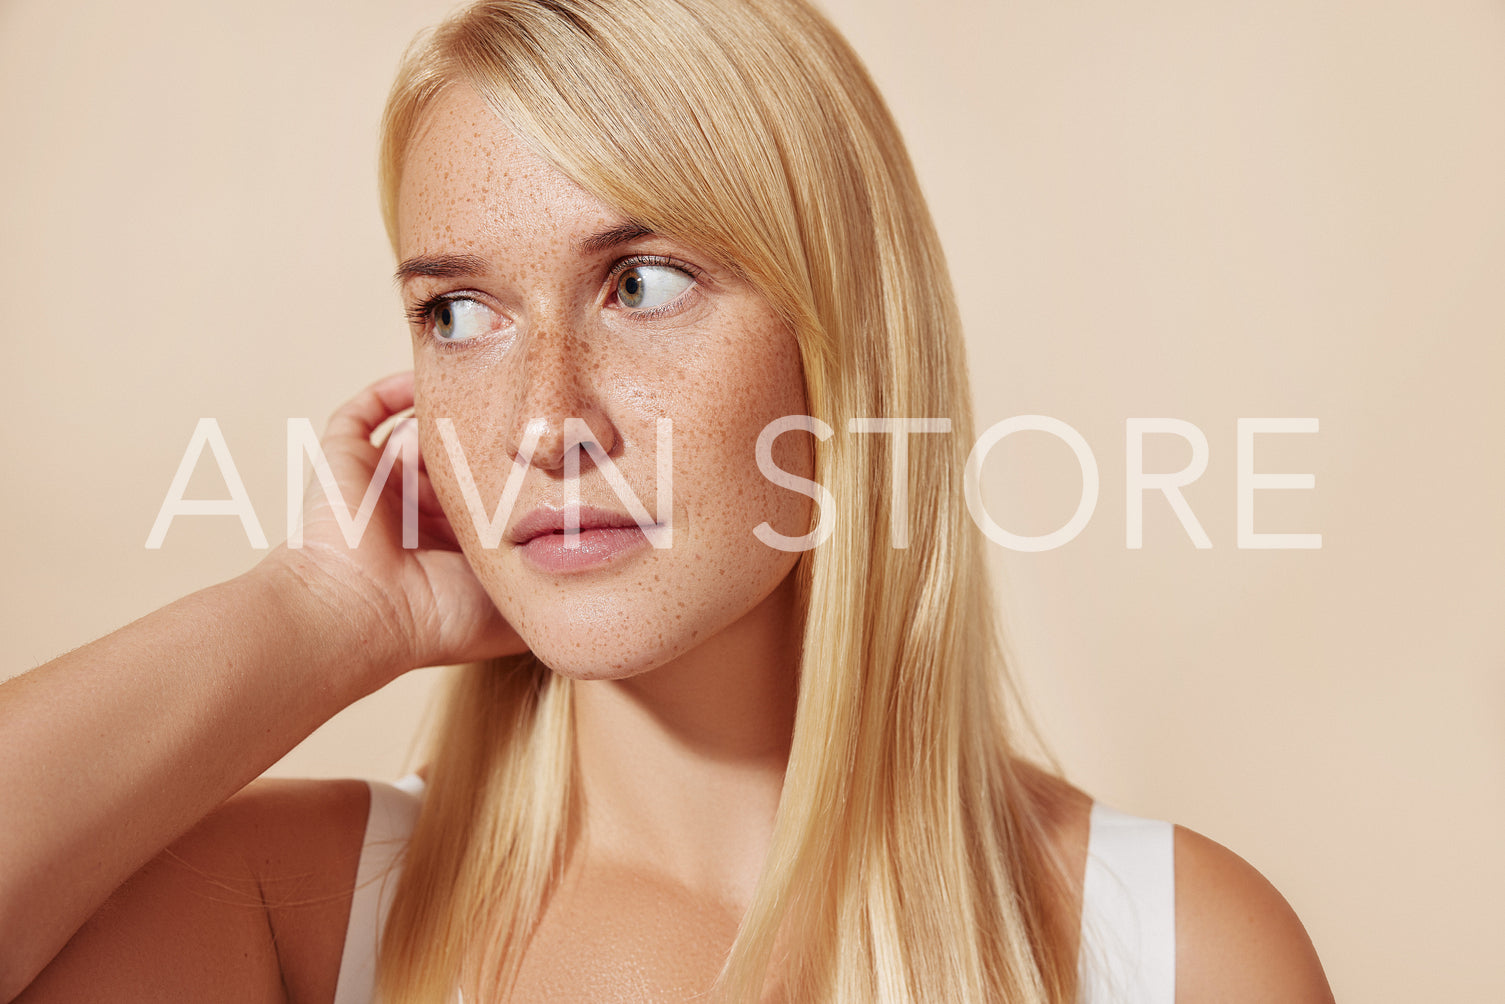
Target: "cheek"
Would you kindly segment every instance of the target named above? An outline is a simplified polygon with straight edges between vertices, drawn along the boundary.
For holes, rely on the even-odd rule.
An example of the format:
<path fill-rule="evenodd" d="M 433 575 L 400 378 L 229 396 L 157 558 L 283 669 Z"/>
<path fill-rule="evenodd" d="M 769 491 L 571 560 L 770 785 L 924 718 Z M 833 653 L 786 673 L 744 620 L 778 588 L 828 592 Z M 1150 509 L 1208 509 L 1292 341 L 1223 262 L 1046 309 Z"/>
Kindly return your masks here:
<path fill-rule="evenodd" d="M 460 486 L 460 478 L 440 430 L 440 419 L 446 419 L 453 428 L 467 470 L 480 495 L 477 501 L 488 520 L 492 514 L 487 499 L 493 506 L 500 493 L 490 485 L 492 469 L 506 472 L 508 464 L 497 459 L 505 450 L 500 446 L 501 440 L 490 427 L 482 390 L 458 379 L 444 367 L 419 363 L 415 367 L 415 412 L 418 422 L 420 447 L 427 476 L 459 542 L 473 564 L 492 552 L 480 547 L 472 511 Z"/>
<path fill-rule="evenodd" d="M 491 523 L 511 464 L 511 457 L 499 458 L 506 450 L 486 447 L 502 440 L 489 425 L 493 419 L 473 389 L 439 367 L 430 367 L 427 374 L 421 365 L 416 369 L 416 412 L 420 436 L 420 447 L 429 481 L 460 548 L 475 575 L 498 609 L 521 630 L 519 615 L 526 607 L 504 553 L 511 546 L 503 542 L 496 547 L 485 546 L 479 526 Z M 438 418 L 451 420 L 475 491 L 468 500 L 439 428 Z"/>
<path fill-rule="evenodd" d="M 675 437 L 676 467 L 686 472 L 683 489 L 676 482 L 676 494 L 683 492 L 694 523 L 715 525 L 728 535 L 729 546 L 741 542 L 749 562 L 757 565 L 770 549 L 753 535 L 754 528 L 766 521 L 780 534 L 796 537 L 808 531 L 813 514 L 813 500 L 807 495 L 778 486 L 758 467 L 757 444 L 767 425 L 781 419 L 807 413 L 802 372 L 792 338 L 785 335 L 751 353 L 744 343 L 740 357 L 702 375 L 696 410 L 689 410 L 689 399 L 677 410 Z M 808 432 L 794 430 L 781 434 L 771 442 L 771 464 L 780 471 L 806 480 L 814 478 L 814 437 Z"/>
<path fill-rule="evenodd" d="M 418 423 L 421 451 L 426 472 L 448 515 L 453 519 L 459 511 L 451 508 L 451 501 L 459 501 L 454 471 L 443 442 L 438 420 L 443 417 L 454 421 L 464 413 L 460 405 L 458 388 L 439 374 L 435 367 L 426 365 L 421 361 L 415 361 L 415 417 Z"/>

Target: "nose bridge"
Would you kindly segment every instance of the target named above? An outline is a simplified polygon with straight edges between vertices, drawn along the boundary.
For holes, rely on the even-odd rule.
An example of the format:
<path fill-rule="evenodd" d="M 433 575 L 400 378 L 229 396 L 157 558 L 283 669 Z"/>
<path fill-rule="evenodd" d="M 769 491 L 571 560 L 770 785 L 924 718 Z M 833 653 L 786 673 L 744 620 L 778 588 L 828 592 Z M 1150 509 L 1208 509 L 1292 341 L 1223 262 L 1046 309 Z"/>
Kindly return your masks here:
<path fill-rule="evenodd" d="M 552 471 L 562 470 L 567 452 L 578 447 L 580 436 L 567 436 L 566 423 L 571 417 L 583 420 L 597 444 L 608 454 L 615 448 L 616 434 L 597 396 L 592 374 L 592 348 L 576 321 L 561 309 L 544 307 L 533 312 L 523 336 L 523 351 L 518 372 L 521 382 L 513 430 L 515 456 L 534 438 L 531 465 Z"/>

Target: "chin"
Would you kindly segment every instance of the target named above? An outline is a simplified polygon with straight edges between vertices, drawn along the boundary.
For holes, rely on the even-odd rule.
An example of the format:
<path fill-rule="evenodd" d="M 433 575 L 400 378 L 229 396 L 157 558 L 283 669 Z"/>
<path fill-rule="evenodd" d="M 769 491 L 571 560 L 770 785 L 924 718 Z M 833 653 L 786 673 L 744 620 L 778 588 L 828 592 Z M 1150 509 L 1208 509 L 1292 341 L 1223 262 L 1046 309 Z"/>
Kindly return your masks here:
<path fill-rule="evenodd" d="M 565 677 L 578 680 L 620 680 L 647 673 L 664 665 L 694 647 L 694 641 L 688 640 L 679 646 L 650 643 L 647 639 L 623 638 L 570 638 L 556 630 L 530 634 L 520 630 L 534 655 L 553 672 Z"/>
<path fill-rule="evenodd" d="M 692 624 L 690 610 L 644 610 L 637 604 L 623 605 L 619 597 L 583 598 L 557 606 L 543 605 L 538 608 L 513 611 L 502 608 L 536 657 L 553 671 L 571 679 L 588 680 L 624 679 L 654 670 L 695 648 L 706 638 L 715 634 L 719 624 Z"/>

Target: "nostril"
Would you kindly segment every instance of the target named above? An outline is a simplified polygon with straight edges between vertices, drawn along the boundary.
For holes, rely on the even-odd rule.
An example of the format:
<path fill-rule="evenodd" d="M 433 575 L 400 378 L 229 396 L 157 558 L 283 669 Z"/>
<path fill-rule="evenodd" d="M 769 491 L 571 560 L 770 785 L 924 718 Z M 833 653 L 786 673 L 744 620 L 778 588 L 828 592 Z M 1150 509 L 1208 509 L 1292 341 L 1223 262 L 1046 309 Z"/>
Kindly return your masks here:
<path fill-rule="evenodd" d="M 611 456 L 617 442 L 615 431 L 608 422 L 590 422 L 580 417 L 570 417 L 559 420 L 537 417 L 527 421 L 523 428 L 515 459 L 519 463 L 553 471 L 565 469 L 579 470 L 581 453 L 591 454 L 593 460 Z"/>
<path fill-rule="evenodd" d="M 578 452 L 582 449 L 588 449 L 592 447 L 601 452 L 605 451 L 596 434 L 588 422 L 578 417 L 572 417 L 565 420 L 563 432 L 566 449 Z"/>
<path fill-rule="evenodd" d="M 547 469 L 557 469 L 562 460 L 565 449 L 558 427 L 541 417 L 534 417 L 525 424 L 514 461 L 525 466 L 532 465 Z"/>

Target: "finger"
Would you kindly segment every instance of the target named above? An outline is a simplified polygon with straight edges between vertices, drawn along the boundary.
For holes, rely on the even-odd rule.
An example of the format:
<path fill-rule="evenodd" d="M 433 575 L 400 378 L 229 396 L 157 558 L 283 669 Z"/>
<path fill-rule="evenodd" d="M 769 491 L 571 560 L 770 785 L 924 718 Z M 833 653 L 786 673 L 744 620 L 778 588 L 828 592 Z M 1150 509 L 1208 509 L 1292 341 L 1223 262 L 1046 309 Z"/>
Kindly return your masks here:
<path fill-rule="evenodd" d="M 409 417 L 401 420 L 392 428 L 385 444 L 379 444 L 384 451 L 397 451 L 396 466 L 390 483 L 403 484 L 407 465 L 410 458 L 416 458 L 417 480 L 417 499 L 420 513 L 439 514 L 443 512 L 438 496 L 426 472 L 419 444 L 416 418 Z"/>
<path fill-rule="evenodd" d="M 421 476 L 418 483 L 418 502 L 420 513 L 440 518 L 445 516 L 444 510 L 437 494 L 431 483 L 425 476 Z"/>
<path fill-rule="evenodd" d="M 410 370 L 387 376 L 364 389 L 334 412 L 326 428 L 326 437 L 357 438 L 369 441 L 372 432 L 390 416 L 414 405 L 414 376 Z"/>
<path fill-rule="evenodd" d="M 461 551 L 460 546 L 447 519 L 420 516 L 418 524 L 419 528 L 419 544 L 421 548 L 451 551 Z"/>
<path fill-rule="evenodd" d="M 413 406 L 402 409 L 390 415 L 379 424 L 371 435 L 370 440 L 373 445 L 382 449 L 389 442 L 406 426 L 410 426 L 415 420 Z"/>

